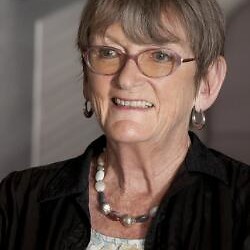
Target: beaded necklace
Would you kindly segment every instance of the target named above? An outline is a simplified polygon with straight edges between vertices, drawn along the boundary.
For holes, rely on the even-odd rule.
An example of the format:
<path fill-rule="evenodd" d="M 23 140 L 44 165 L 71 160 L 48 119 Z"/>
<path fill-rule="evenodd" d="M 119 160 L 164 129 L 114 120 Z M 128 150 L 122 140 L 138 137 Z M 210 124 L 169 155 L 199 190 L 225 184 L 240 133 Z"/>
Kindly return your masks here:
<path fill-rule="evenodd" d="M 97 165 L 95 177 L 95 188 L 98 193 L 98 199 L 100 210 L 106 217 L 114 221 L 118 221 L 119 222 L 124 226 L 128 227 L 131 226 L 136 223 L 144 223 L 148 221 L 149 219 L 154 217 L 157 211 L 158 207 L 158 206 L 151 208 L 148 214 L 146 214 L 135 216 L 120 213 L 112 209 L 110 204 L 107 201 L 104 193 L 105 189 L 104 176 L 105 178 L 105 162 L 101 155 L 100 155 L 97 160 Z"/>

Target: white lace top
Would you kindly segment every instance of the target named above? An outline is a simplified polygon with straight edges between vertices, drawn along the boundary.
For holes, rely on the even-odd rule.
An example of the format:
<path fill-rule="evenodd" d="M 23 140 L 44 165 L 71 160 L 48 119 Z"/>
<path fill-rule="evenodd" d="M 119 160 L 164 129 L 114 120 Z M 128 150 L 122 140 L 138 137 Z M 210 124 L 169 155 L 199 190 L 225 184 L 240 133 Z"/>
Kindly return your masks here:
<path fill-rule="evenodd" d="M 144 239 L 128 239 L 109 237 L 95 231 L 96 230 L 91 229 L 91 237 L 90 242 L 87 248 L 87 250 L 143 250 L 144 248 Z"/>

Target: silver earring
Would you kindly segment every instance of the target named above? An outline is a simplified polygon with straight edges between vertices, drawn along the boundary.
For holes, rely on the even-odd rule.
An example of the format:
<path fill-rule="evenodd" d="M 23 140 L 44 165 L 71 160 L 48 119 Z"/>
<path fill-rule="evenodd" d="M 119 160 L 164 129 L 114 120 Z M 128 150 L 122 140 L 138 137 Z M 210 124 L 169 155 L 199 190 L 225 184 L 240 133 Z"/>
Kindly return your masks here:
<path fill-rule="evenodd" d="M 198 112 L 198 111 L 195 110 L 195 107 L 193 107 L 191 115 L 191 119 L 193 127 L 197 128 L 196 129 L 200 130 L 204 127 L 206 123 L 206 119 L 205 114 L 202 110 Z"/>
<path fill-rule="evenodd" d="M 86 118 L 90 118 L 93 114 L 93 112 L 90 101 L 86 100 L 84 105 L 83 112 L 83 113 Z"/>

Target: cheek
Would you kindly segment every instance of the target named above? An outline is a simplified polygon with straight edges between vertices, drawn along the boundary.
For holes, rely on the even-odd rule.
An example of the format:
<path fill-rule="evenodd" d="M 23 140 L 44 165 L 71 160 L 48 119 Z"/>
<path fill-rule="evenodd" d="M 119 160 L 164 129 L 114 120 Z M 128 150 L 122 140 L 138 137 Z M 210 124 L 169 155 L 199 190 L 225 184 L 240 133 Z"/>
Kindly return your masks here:
<path fill-rule="evenodd" d="M 100 75 L 89 72 L 88 75 L 88 84 L 87 82 L 89 92 L 92 96 L 95 95 L 99 97 L 103 97 L 107 96 L 110 91 L 111 83 L 111 77 L 107 76 Z"/>
<path fill-rule="evenodd" d="M 106 117 L 109 101 L 110 85 L 109 81 L 106 77 L 94 74 L 89 73 L 88 78 L 88 83 L 86 84 L 86 88 L 88 95 L 89 98 L 92 104 L 94 110 L 98 119 L 102 120 L 105 115 Z"/>
<path fill-rule="evenodd" d="M 193 105 L 195 94 L 195 88 L 193 79 L 190 75 L 189 77 L 178 77 L 178 80 L 173 78 L 169 78 L 169 82 L 165 82 L 164 88 L 160 89 L 159 93 L 160 111 L 166 118 L 173 121 L 183 119 L 189 119 L 189 114 L 191 111 Z"/>

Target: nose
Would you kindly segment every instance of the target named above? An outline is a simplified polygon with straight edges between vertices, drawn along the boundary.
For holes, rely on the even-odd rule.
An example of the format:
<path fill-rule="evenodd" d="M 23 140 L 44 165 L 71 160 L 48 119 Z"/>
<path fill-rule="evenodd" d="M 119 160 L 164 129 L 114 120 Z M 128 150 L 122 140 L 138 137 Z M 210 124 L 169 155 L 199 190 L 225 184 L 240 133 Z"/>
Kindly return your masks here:
<path fill-rule="evenodd" d="M 116 79 L 115 78 L 117 86 L 122 89 L 128 90 L 141 86 L 145 81 L 145 77 L 141 72 L 138 67 L 134 59 L 132 58 L 127 58 L 127 59 L 124 65 L 118 73 Z"/>

